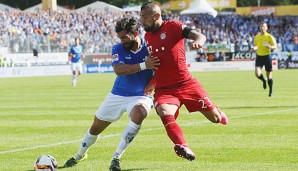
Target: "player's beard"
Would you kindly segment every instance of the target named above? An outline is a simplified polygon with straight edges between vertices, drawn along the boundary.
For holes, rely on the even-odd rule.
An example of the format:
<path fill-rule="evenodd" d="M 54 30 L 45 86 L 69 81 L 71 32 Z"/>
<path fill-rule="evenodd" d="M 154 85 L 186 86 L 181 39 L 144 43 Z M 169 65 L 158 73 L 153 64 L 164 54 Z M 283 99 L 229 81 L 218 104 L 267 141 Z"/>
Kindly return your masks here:
<path fill-rule="evenodd" d="M 151 32 L 155 29 L 154 25 L 150 26 L 146 25 L 143 25 L 145 31 L 147 32 Z"/>
<path fill-rule="evenodd" d="M 132 41 L 125 43 L 123 43 L 123 45 L 126 50 L 131 50 L 134 46 L 135 42 L 133 39 Z"/>

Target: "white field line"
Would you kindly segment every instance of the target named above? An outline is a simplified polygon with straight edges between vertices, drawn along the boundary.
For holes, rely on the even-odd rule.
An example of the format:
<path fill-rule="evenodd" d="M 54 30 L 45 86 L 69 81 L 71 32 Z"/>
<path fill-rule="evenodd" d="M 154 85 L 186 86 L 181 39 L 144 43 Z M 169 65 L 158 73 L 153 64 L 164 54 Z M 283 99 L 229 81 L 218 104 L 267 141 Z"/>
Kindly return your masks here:
<path fill-rule="evenodd" d="M 44 145 L 30 147 L 18 149 L 11 150 L 5 151 L 1 151 L 0 154 L 15 153 L 17 152 L 31 150 L 41 148 L 45 148 L 50 147 L 57 146 L 65 144 L 69 144 L 73 143 L 80 142 L 83 140 L 81 139 L 77 139 L 77 140 L 62 142 L 52 144 L 48 144 Z M 293 109 L 281 110 L 277 110 L 273 111 L 273 110 L 266 112 L 250 114 L 243 115 L 239 116 L 229 117 L 229 119 L 234 119 L 248 117 L 260 115 L 265 115 L 277 113 L 284 112 L 288 112 L 298 110 L 298 108 L 291 108 Z M 204 121 L 193 122 L 185 124 L 179 124 L 182 126 L 188 126 L 196 124 L 208 123 L 211 121 L 206 120 Z M 108 138 L 113 137 L 120 136 L 123 134 L 121 133 L 117 133 L 115 134 L 111 134 L 103 136 L 100 136 L 101 140 L 103 138 Z M 165 129 L 162 127 L 158 128 L 151 128 L 139 131 L 142 132 L 147 132 L 151 131 Z"/>

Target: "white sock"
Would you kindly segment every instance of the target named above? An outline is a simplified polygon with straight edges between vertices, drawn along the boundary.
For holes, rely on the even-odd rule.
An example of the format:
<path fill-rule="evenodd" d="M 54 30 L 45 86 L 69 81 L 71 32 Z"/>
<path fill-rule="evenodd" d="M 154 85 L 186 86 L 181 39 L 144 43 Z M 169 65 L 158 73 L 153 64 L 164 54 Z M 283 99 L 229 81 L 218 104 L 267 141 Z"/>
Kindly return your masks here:
<path fill-rule="evenodd" d="M 122 155 L 128 147 L 129 145 L 133 140 L 138 133 L 141 128 L 141 125 L 138 125 L 130 121 L 126 128 L 125 129 L 122 135 L 122 137 L 116 151 L 113 155 L 112 158 L 121 158 Z"/>
<path fill-rule="evenodd" d="M 75 75 L 72 75 L 72 84 L 75 84 Z"/>
<path fill-rule="evenodd" d="M 81 158 L 86 154 L 89 149 L 98 139 L 99 135 L 91 135 L 89 131 L 90 130 L 88 130 L 83 140 L 79 150 L 76 156 L 76 158 L 77 160 Z"/>

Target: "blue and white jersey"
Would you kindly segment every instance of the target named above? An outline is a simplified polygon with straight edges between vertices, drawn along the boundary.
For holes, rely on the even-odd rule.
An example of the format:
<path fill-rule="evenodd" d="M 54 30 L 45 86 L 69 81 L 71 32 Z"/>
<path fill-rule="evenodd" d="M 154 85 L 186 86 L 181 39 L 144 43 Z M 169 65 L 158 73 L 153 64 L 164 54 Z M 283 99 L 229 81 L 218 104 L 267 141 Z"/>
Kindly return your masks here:
<path fill-rule="evenodd" d="M 75 57 L 72 56 L 71 61 L 73 63 L 77 63 L 81 61 L 81 56 L 83 52 L 83 47 L 81 45 L 75 46 L 77 45 L 73 45 L 70 49 L 69 53 L 71 54 L 75 54 Z"/>
<path fill-rule="evenodd" d="M 115 80 L 114 85 L 111 92 L 115 95 L 126 96 L 144 96 L 144 89 L 145 87 L 151 79 L 153 75 L 153 71 L 151 69 L 147 69 L 145 70 L 139 71 L 139 72 L 127 75 L 118 75 Z M 148 56 L 148 52 L 145 41 L 143 39 L 142 42 L 141 48 L 136 51 L 126 50 L 121 43 L 119 43 L 113 46 L 112 51 L 112 56 L 113 60 L 112 65 L 119 64 L 117 63 L 131 64 L 135 64 L 144 62 Z"/>

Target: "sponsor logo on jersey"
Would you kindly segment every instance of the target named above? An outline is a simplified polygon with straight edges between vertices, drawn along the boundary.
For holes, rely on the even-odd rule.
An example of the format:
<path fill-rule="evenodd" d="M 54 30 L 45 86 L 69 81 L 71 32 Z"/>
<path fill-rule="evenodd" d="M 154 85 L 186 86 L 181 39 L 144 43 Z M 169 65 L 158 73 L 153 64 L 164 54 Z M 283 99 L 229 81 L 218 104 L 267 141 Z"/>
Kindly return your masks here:
<path fill-rule="evenodd" d="M 125 59 L 132 59 L 131 56 L 125 56 Z"/>

